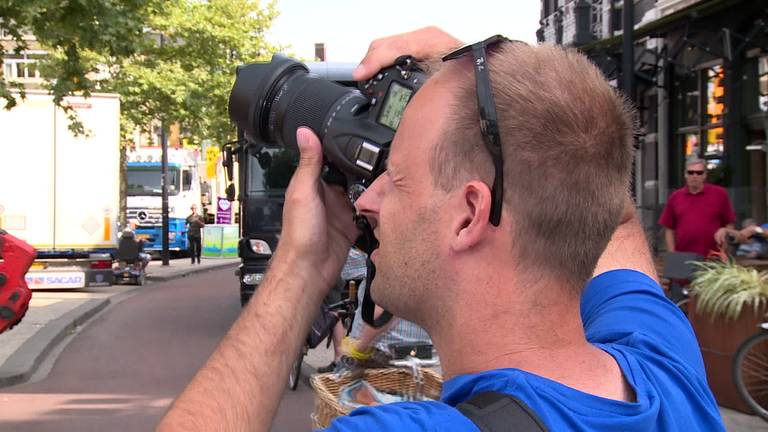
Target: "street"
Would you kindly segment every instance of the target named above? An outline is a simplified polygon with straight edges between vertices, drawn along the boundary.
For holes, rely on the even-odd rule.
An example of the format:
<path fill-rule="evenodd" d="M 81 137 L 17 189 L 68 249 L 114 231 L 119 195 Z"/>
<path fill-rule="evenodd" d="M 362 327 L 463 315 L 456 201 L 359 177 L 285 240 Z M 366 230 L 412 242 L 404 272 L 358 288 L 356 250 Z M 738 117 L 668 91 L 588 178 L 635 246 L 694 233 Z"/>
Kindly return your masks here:
<path fill-rule="evenodd" d="M 47 377 L 39 381 L 0 389 L 0 431 L 36 432 L 69 430 L 76 431 L 151 431 L 174 398 L 179 394 L 208 357 L 239 314 L 240 308 L 236 279 L 231 267 L 150 285 L 135 295 L 109 308 L 89 322 L 69 343 L 60 354 Z M 311 389 L 302 382 L 296 392 L 286 392 L 272 430 L 277 431 L 309 430 L 313 399 Z"/>
<path fill-rule="evenodd" d="M 240 310 L 237 282 L 233 274 L 234 265 L 148 285 L 126 299 L 111 305 L 81 328 L 75 330 L 57 357 L 55 351 L 28 383 L 0 388 L 0 431 L 41 432 L 69 430 L 86 432 L 91 431 L 119 430 L 128 432 L 152 430 L 175 397 L 179 394 L 208 357 L 239 314 Z M 311 427 L 310 415 L 313 410 L 313 390 L 307 386 L 307 374 L 313 366 L 324 365 L 331 359 L 332 351 L 318 347 L 305 358 L 304 374 L 296 392 L 285 391 L 271 431 L 308 431 Z M 768 429 L 761 419 L 721 408 L 727 430 L 736 432 L 763 431 Z M 183 269 L 186 261 L 174 260 L 169 268 L 157 267 L 155 274 L 159 279 L 172 277 L 173 271 Z M 46 297 L 76 296 L 76 293 L 41 293 L 36 294 L 43 303 Z M 105 292 L 118 292 L 121 287 L 113 287 Z M 63 306 L 71 299 L 58 302 Z"/>

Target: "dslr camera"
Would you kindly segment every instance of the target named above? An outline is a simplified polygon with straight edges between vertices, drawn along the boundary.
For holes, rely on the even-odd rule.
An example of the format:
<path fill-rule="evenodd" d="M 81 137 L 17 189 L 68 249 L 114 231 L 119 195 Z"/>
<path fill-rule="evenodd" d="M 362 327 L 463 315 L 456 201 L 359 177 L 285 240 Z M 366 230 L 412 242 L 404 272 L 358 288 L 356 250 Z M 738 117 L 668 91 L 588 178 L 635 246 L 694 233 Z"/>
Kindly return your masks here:
<path fill-rule="evenodd" d="M 326 182 L 340 185 L 347 189 L 350 199 L 354 201 L 375 178 L 385 171 L 390 146 L 407 104 L 426 80 L 427 76 L 411 56 L 400 56 L 392 66 L 378 72 L 373 78 L 358 84 L 357 88 L 342 85 L 311 74 L 309 68 L 301 62 L 277 54 L 267 63 L 255 63 L 239 67 L 228 105 L 229 115 L 249 142 L 265 143 L 297 151 L 296 130 L 306 125 L 320 138 L 324 156 L 324 168 L 323 177 Z M 366 288 L 361 306 L 363 319 L 372 326 L 379 327 L 389 321 L 392 315 L 386 312 L 374 320 L 374 303 L 370 295 L 370 290 Z M 360 248 L 369 253 L 379 245 L 365 217 L 357 217 L 361 235 L 357 243 Z M 369 288 L 375 275 L 375 268 L 369 259 L 367 279 Z"/>
<path fill-rule="evenodd" d="M 307 66 L 300 62 L 276 53 L 268 63 L 257 63 L 240 66 L 230 96 L 228 109 L 230 117 L 245 134 L 246 138 L 297 150 L 296 129 L 302 126 L 310 127 L 320 138 L 326 163 L 326 180 L 347 187 L 352 185 L 369 183 L 385 170 L 388 151 L 407 104 L 427 78 L 411 56 L 400 56 L 393 66 L 382 70 L 369 80 L 358 84 L 358 88 L 347 87 L 311 74 Z"/>

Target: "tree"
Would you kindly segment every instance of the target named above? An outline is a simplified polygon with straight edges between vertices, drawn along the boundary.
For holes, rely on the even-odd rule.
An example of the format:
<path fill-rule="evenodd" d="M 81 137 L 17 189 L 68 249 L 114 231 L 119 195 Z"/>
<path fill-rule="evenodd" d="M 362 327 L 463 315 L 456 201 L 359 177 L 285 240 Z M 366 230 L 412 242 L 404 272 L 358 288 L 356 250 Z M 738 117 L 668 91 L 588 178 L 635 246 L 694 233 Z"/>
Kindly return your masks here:
<path fill-rule="evenodd" d="M 34 34 L 39 45 L 50 53 L 40 63 L 41 74 L 46 81 L 46 86 L 53 94 L 55 103 L 66 111 L 72 121 L 70 128 L 77 132 L 83 132 L 82 126 L 76 119 L 73 112 L 62 103 L 65 96 L 78 93 L 87 96 L 99 87 L 98 68 L 107 59 L 111 64 L 134 54 L 145 39 L 143 32 L 147 17 L 164 3 L 160 0 L 0 0 L 0 28 L 13 39 L 13 43 L 5 46 L 0 42 L 0 66 L 9 49 L 18 54 L 30 48 L 29 41 L 24 38 L 25 32 Z M 6 76 L 0 75 L 0 102 L 4 101 L 5 109 L 12 109 L 17 103 L 17 98 L 11 90 L 16 88 L 24 97 L 24 87 L 19 83 L 6 80 Z"/>
<path fill-rule="evenodd" d="M 160 120 L 166 126 L 176 123 L 180 126 L 182 136 L 197 145 L 204 139 L 211 139 L 220 144 L 232 139 L 235 132 L 227 114 L 228 95 L 235 78 L 235 67 L 240 64 L 267 59 L 278 49 L 266 42 L 264 35 L 277 13 L 273 2 L 262 7 L 257 0 L 168 0 L 149 17 L 148 26 L 151 36 L 132 57 L 114 66 L 108 88 L 121 95 L 124 131 L 132 131 L 136 126 L 148 132 L 153 121 Z"/>

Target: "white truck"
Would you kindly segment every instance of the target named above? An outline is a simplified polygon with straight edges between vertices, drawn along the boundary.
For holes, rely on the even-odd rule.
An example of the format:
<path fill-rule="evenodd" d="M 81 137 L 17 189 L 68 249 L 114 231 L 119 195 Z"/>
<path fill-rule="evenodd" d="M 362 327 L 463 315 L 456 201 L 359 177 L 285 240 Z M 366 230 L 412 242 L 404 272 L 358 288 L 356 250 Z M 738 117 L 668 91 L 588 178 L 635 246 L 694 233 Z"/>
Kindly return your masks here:
<path fill-rule="evenodd" d="M 89 135 L 75 137 L 68 129 L 69 122 L 64 112 L 53 105 L 52 96 L 42 91 L 27 90 L 25 99 L 10 111 L 0 108 L 0 227 L 34 246 L 39 255 L 26 277 L 30 288 L 81 288 L 112 283 L 112 255 L 117 247 L 119 196 L 119 127 L 120 105 L 118 95 L 95 94 L 88 98 L 68 97 L 65 102 L 75 110 Z"/>
<path fill-rule="evenodd" d="M 162 154 L 160 148 L 141 148 L 127 155 L 126 171 L 127 193 L 127 221 L 136 224 L 136 237 L 145 241 L 144 251 L 159 253 L 162 249 L 162 211 L 161 160 Z M 168 149 L 168 160 L 169 250 L 175 252 L 185 252 L 188 248 L 186 218 L 190 213 L 191 206 L 195 204 L 201 213 L 201 185 L 198 171 L 199 153 L 192 149 Z"/>

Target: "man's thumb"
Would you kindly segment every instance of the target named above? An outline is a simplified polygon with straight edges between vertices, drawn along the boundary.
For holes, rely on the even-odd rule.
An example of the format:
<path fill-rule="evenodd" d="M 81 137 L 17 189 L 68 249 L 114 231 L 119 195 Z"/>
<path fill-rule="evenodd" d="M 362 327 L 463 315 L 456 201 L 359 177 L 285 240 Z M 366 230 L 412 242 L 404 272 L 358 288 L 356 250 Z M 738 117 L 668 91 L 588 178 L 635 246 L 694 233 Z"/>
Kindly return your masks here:
<path fill-rule="evenodd" d="M 310 175 L 314 178 L 319 177 L 322 166 L 322 150 L 320 141 L 310 128 L 302 127 L 297 130 L 297 139 L 300 155 L 299 164 L 297 170 L 307 173 L 301 175 Z"/>

